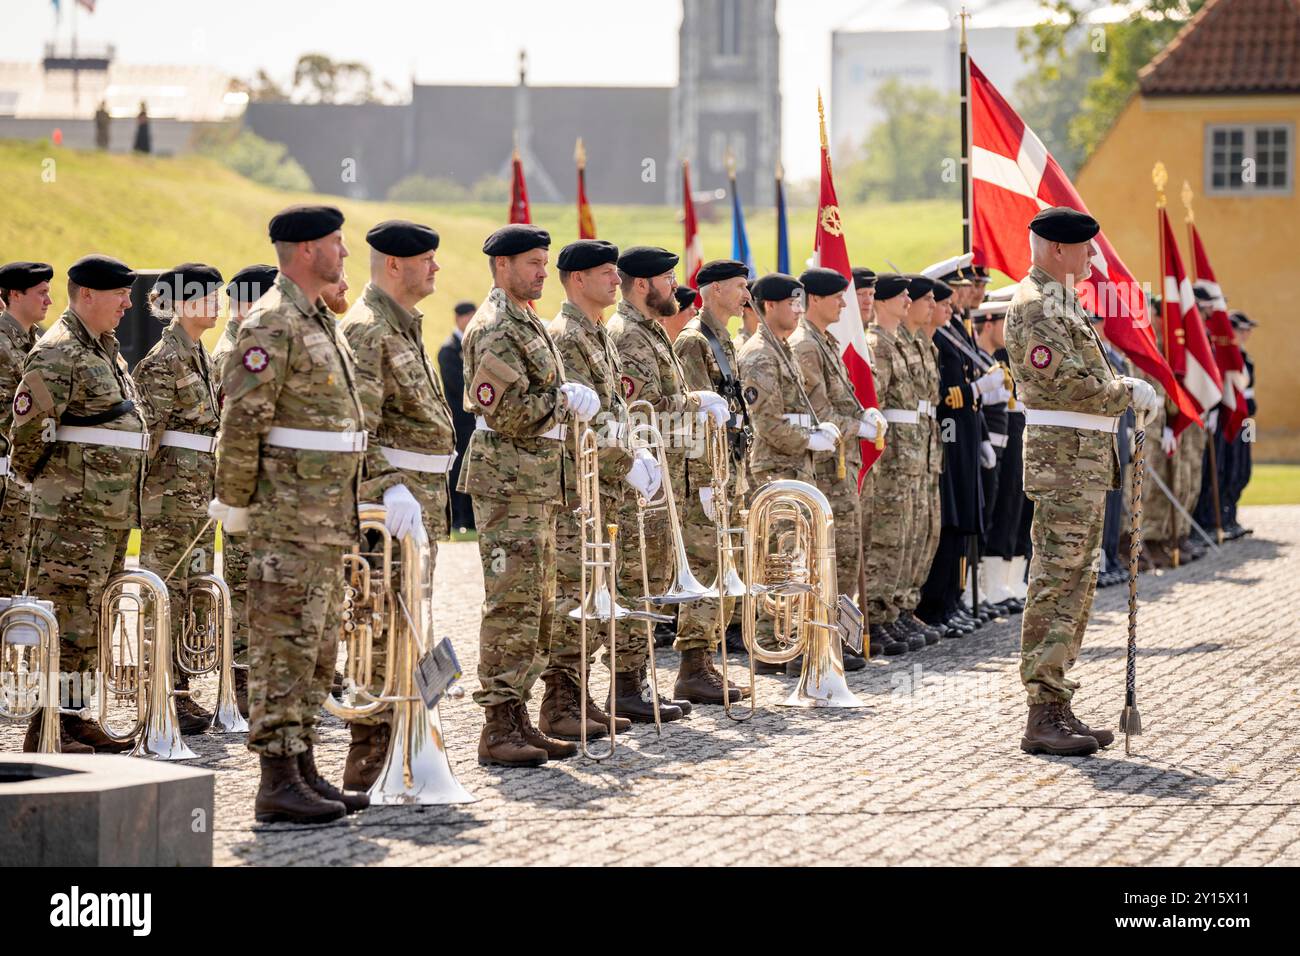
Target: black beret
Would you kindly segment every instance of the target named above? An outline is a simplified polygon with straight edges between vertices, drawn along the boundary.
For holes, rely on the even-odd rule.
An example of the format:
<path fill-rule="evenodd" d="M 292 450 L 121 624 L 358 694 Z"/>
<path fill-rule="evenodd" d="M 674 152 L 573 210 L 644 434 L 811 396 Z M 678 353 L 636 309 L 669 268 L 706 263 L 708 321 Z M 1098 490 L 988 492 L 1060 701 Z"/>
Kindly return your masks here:
<path fill-rule="evenodd" d="M 255 302 L 273 285 L 278 271 L 276 267 L 264 264 L 255 264 L 243 268 L 234 275 L 226 287 L 226 291 L 232 303 L 245 304 Z"/>
<path fill-rule="evenodd" d="M 402 258 L 415 257 L 438 248 L 440 238 L 438 233 L 431 227 L 405 220 L 387 220 L 376 225 L 367 232 L 366 240 L 371 247 L 381 254 Z"/>
<path fill-rule="evenodd" d="M 203 298 L 219 290 L 224 280 L 219 271 L 214 267 L 200 263 L 182 263 L 160 274 L 155 281 L 153 288 L 159 292 L 164 304 L 180 301 L 188 301 Z"/>
<path fill-rule="evenodd" d="M 68 279 L 78 286 L 94 290 L 113 290 L 132 286 L 137 276 L 125 263 L 111 257 L 99 255 L 89 255 L 78 260 L 68 268 Z"/>
<path fill-rule="evenodd" d="M 683 310 L 694 305 L 698 294 L 697 290 L 688 286 L 680 286 L 675 290 L 674 295 L 678 304 L 679 310 Z"/>
<path fill-rule="evenodd" d="M 864 267 L 854 267 L 851 271 L 853 276 L 853 280 L 855 289 L 870 288 L 876 286 L 876 273 L 871 269 Z"/>
<path fill-rule="evenodd" d="M 737 277 L 744 277 L 748 279 L 749 274 L 747 266 L 741 261 L 730 259 L 716 259 L 702 265 L 698 273 L 696 282 L 701 286 Z"/>
<path fill-rule="evenodd" d="M 1095 237 L 1100 230 L 1098 222 L 1091 216 L 1068 207 L 1051 207 L 1041 211 L 1031 220 L 1029 227 L 1031 231 L 1048 240 L 1068 244 L 1076 244 L 1086 242 Z"/>
<path fill-rule="evenodd" d="M 823 267 L 815 267 L 804 271 L 799 277 L 799 281 L 809 295 L 826 296 L 836 295 L 844 291 L 849 284 L 847 279 L 835 270 Z"/>
<path fill-rule="evenodd" d="M 636 246 L 624 250 L 617 260 L 618 268 L 624 273 L 635 278 L 652 278 L 674 270 L 680 258 L 662 247 Z"/>
<path fill-rule="evenodd" d="M 466 314 L 472 314 L 476 312 L 478 307 L 471 301 L 465 300 L 456 304 L 454 308 L 454 314 L 458 316 Z"/>
<path fill-rule="evenodd" d="M 757 301 L 771 302 L 776 301 L 782 301 L 791 298 L 795 292 L 803 288 L 799 280 L 787 274 L 777 273 L 771 273 L 762 277 L 755 282 L 752 291 L 753 298 Z"/>
<path fill-rule="evenodd" d="M 269 225 L 269 236 L 272 242 L 304 242 L 316 240 L 328 235 L 341 228 L 344 221 L 343 213 L 336 207 L 325 205 L 295 205 L 282 210 L 271 219 Z"/>
<path fill-rule="evenodd" d="M 512 256 L 522 254 L 540 248 L 549 248 L 551 240 L 549 233 L 541 228 L 528 224 L 517 223 L 505 226 L 492 233 L 484 242 L 482 249 L 483 253 L 489 256 Z"/>
<path fill-rule="evenodd" d="M 595 239 L 578 240 L 567 245 L 560 251 L 556 264 L 559 270 L 567 272 L 582 271 L 617 262 L 619 255 L 618 247 L 609 242 Z"/>
<path fill-rule="evenodd" d="M 941 280 L 935 280 L 933 288 L 936 302 L 943 301 L 952 296 L 955 290 L 952 286 Z"/>
<path fill-rule="evenodd" d="M 914 300 L 922 297 L 934 290 L 936 281 L 920 274 L 909 274 L 904 277 L 908 280 L 908 290 L 910 297 Z"/>
<path fill-rule="evenodd" d="M 972 274 L 968 268 L 963 268 L 954 270 L 940 277 L 939 280 L 950 286 L 967 285 L 971 284 L 973 272 Z"/>
<path fill-rule="evenodd" d="M 908 277 L 893 273 L 881 273 L 876 278 L 876 300 L 889 300 L 908 290 L 910 281 Z"/>
<path fill-rule="evenodd" d="M 0 288 L 15 291 L 25 291 L 43 282 L 51 280 L 54 273 L 52 268 L 49 264 L 21 261 L 17 261 L 0 266 Z"/>

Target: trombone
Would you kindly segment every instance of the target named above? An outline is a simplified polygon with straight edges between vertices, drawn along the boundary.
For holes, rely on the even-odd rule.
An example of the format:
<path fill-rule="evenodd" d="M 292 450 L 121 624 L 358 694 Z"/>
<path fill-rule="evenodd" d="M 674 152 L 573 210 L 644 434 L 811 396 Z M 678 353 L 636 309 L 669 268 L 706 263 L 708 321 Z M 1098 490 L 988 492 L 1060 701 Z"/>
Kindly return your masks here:
<path fill-rule="evenodd" d="M 198 677 L 218 672 L 217 701 L 209 731 L 222 734 L 248 732 L 248 722 L 239 711 L 233 683 L 233 620 L 229 587 L 222 577 L 212 574 L 202 574 L 189 579 L 183 630 L 176 649 L 176 665 L 180 672 L 188 677 Z M 175 692 L 193 696 L 190 690 Z"/>
<path fill-rule="evenodd" d="M 17 721 L 28 721 L 40 716 L 42 722 L 37 747 L 39 753 L 60 753 L 59 702 L 59 630 L 53 603 L 25 595 L 0 598 L 0 699 L 0 717 Z"/>

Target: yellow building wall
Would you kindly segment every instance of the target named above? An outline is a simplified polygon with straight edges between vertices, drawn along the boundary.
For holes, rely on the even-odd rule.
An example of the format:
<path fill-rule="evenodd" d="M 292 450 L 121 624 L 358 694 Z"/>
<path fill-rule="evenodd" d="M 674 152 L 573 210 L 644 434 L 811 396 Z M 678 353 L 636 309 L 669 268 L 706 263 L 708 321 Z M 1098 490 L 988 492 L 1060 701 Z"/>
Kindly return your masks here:
<path fill-rule="evenodd" d="M 1296 305 L 1300 276 L 1300 199 L 1297 195 L 1297 136 L 1300 132 L 1300 96 L 1145 98 L 1135 96 L 1075 179 L 1079 193 L 1132 273 L 1153 290 L 1160 289 L 1154 188 L 1151 175 L 1154 164 L 1161 160 L 1169 171 L 1168 208 L 1186 268 L 1191 268 L 1181 193 L 1184 180 L 1191 184 L 1196 225 L 1230 307 L 1241 309 L 1259 324 L 1246 348 L 1256 365 L 1258 414 L 1256 460 L 1300 462 L 1300 319 Z M 1205 195 L 1206 127 L 1215 123 L 1287 122 L 1292 124 L 1292 193 L 1286 196 L 1220 197 Z"/>

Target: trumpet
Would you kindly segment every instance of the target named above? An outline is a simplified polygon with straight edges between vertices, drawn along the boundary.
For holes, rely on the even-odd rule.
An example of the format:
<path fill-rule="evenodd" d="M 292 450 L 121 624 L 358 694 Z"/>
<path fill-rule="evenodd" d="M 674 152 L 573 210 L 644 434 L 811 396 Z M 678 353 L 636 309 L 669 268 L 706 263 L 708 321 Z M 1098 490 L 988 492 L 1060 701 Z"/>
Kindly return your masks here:
<path fill-rule="evenodd" d="M 170 627 L 170 598 L 164 581 L 151 571 L 138 569 L 113 575 L 102 594 L 99 629 L 98 722 L 105 735 L 118 743 L 136 739 L 130 755 L 168 760 L 189 759 L 196 756 L 180 736 L 175 701 L 172 637 Z M 115 726 L 111 711 L 113 703 L 135 705 L 135 717 L 123 727 Z"/>
<path fill-rule="evenodd" d="M 0 717 L 17 721 L 28 721 L 40 715 L 42 722 L 37 745 L 37 753 L 60 753 L 59 704 L 59 629 L 52 602 L 22 595 L 10 598 L 0 598 L 0 682 Z"/>
<path fill-rule="evenodd" d="M 370 804 L 433 805 L 468 803 L 476 800 L 458 783 L 449 765 L 438 709 L 426 707 L 416 687 L 416 673 L 431 645 L 433 569 L 431 549 L 421 533 L 404 535 L 394 558 L 394 541 L 385 526 L 386 509 L 382 505 L 362 504 L 359 508 L 362 535 L 370 534 L 378 543 L 374 550 L 363 552 L 360 547 L 343 557 L 348 576 L 343 613 L 343 630 L 349 657 L 343 699 L 326 696 L 325 710 L 347 721 L 391 710 L 392 733 L 385 762 L 369 792 Z M 381 634 L 386 641 L 387 655 L 384 684 L 377 694 L 370 689 L 373 673 L 373 640 Z M 449 689 L 448 696 L 463 697 L 463 689 Z"/>
<path fill-rule="evenodd" d="M 769 482 L 754 495 L 745 523 L 745 579 L 750 585 L 743 598 L 742 632 L 750 658 L 751 675 L 755 658 L 769 664 L 784 664 L 802 656 L 803 662 L 798 686 L 781 706 L 851 708 L 865 706 L 849 689 L 844 674 L 841 644 L 846 638 L 860 640 L 862 618 L 850 599 L 838 596 L 835 561 L 833 512 L 827 498 L 811 484 L 793 479 Z M 766 604 L 778 619 L 775 648 L 764 648 L 757 642 L 756 625 L 760 603 Z M 752 718 L 756 704 L 751 694 L 749 714 L 742 719 Z"/>
<path fill-rule="evenodd" d="M 176 649 L 176 664 L 181 673 L 189 677 L 200 677 L 214 672 L 218 673 L 218 692 L 210 732 L 221 733 L 243 733 L 249 730 L 248 722 L 239 711 L 233 683 L 233 620 L 229 587 L 222 577 L 212 574 L 204 574 L 190 578 L 186 599 L 185 625 Z M 176 694 L 191 694 L 187 689 Z"/>

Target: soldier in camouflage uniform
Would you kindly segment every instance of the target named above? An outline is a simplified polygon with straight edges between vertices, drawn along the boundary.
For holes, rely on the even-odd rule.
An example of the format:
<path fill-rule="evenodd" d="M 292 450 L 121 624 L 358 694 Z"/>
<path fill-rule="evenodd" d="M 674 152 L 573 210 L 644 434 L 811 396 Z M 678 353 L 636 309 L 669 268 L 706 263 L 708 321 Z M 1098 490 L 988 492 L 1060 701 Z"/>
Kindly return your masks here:
<path fill-rule="evenodd" d="M 28 354 L 13 402 L 10 454 L 11 477 L 30 486 L 33 527 L 31 594 L 55 603 L 60 631 L 61 692 L 67 705 L 75 709 L 89 704 L 98 658 L 99 601 L 109 578 L 123 567 L 130 530 L 138 523 L 140 489 L 148 437 L 144 411 L 113 332 L 130 304 L 130 289 L 136 274 L 120 261 L 102 256 L 86 256 L 69 268 L 69 308 Z M 121 752 L 133 743 L 114 744 L 94 723 L 64 717 L 64 728 L 71 736 L 98 751 Z"/>
<path fill-rule="evenodd" d="M 699 293 L 693 288 L 686 286 L 677 288 L 673 294 L 678 306 L 678 311 L 675 315 L 663 318 L 662 324 L 671 344 L 674 343 L 682 331 L 697 315 L 699 311 Z"/>
<path fill-rule="evenodd" d="M 686 374 L 660 321 L 677 313 L 675 268 L 679 257 L 663 249 L 643 246 L 624 250 L 618 260 L 622 299 L 607 326 L 623 366 L 622 385 L 627 403 L 648 402 L 657 414 L 669 472 L 661 479 L 668 484 L 679 509 L 685 509 L 688 498 L 696 497 L 687 476 L 686 456 L 698 457 L 703 451 L 695 421 L 698 413 L 705 410 L 723 422 L 731 416 L 725 400 L 710 390 L 689 390 Z M 653 720 L 651 691 L 645 673 L 648 661 L 640 626 L 626 626 L 617 639 L 627 653 L 620 652 L 612 688 L 617 712 L 636 721 Z M 722 681 L 707 653 L 684 655 L 672 701 L 659 697 L 661 720 L 674 719 L 690 711 L 693 702 L 721 702 Z M 674 562 L 670 547 L 667 515 L 661 510 L 646 514 L 646 573 L 652 595 L 662 593 L 670 583 Z M 642 596 L 642 557 L 639 544 L 636 500 L 630 494 L 619 516 L 622 542 L 620 592 L 633 598 Z M 728 693 L 738 701 L 740 691 L 733 689 Z M 635 424 L 644 420 L 640 414 L 631 419 Z"/>
<path fill-rule="evenodd" d="M 319 775 L 314 760 L 315 727 L 335 669 L 344 581 L 342 555 L 359 539 L 358 486 L 366 440 L 364 411 L 357 394 L 351 353 L 320 297 L 321 289 L 339 280 L 347 252 L 342 235 L 343 214 L 330 206 L 294 206 L 273 217 L 268 230 L 279 260 L 279 278 L 243 321 L 222 384 L 224 399 L 217 454 L 216 495 L 208 512 L 235 535 L 246 531 L 249 554 L 249 748 L 260 756 L 262 777 L 254 808 L 257 821 L 319 822 L 333 819 L 366 806 L 366 796 L 342 792 Z"/>
<path fill-rule="evenodd" d="M 232 533 L 224 525 L 221 530 L 222 544 L 222 576 L 230 590 L 233 622 L 234 686 L 239 710 L 244 717 L 248 717 L 248 610 L 247 606 L 249 554 L 245 535 Z M 250 312 L 254 304 L 274 283 L 277 271 L 275 266 L 258 264 L 246 267 L 235 274 L 226 288 L 228 299 L 228 320 L 212 353 L 212 360 L 218 392 L 219 408 L 225 403 L 222 385 L 232 363 L 239 361 L 234 349 L 240 325 Z"/>
<path fill-rule="evenodd" d="M 1070 703 L 1078 682 L 1066 677 L 1080 650 L 1095 587 L 1106 492 L 1118 486 L 1119 470 L 1115 441 L 1116 419 L 1130 404 L 1153 411 L 1159 401 L 1153 389 L 1142 380 L 1116 377 L 1074 288 L 1089 276 L 1099 224 L 1088 215 L 1063 207 L 1045 209 L 1030 223 L 1032 268 L 1013 297 L 1006 324 L 1007 349 L 1018 393 L 1025 401 L 1024 490 L 1034 502 L 1031 536 L 1033 553 L 1026 606 L 1023 613 L 1021 678 L 1027 690 L 1029 714 L 1021 749 L 1065 756 L 1090 754 L 1114 740 L 1111 731 L 1090 729 L 1073 714 Z"/>
<path fill-rule="evenodd" d="M 548 661 L 554 625 L 556 574 L 556 517 L 564 499 L 563 452 L 568 426 L 591 418 L 599 409 L 599 398 L 585 385 L 565 382 L 562 357 L 530 303 L 540 298 L 546 275 L 550 234 L 530 225 L 510 225 L 490 235 L 482 248 L 490 258 L 494 287 L 465 330 L 463 349 L 466 388 L 463 407 L 478 416 L 457 489 L 472 496 L 486 590 L 480 633 L 479 691 L 473 696 L 487 711 L 478 751 L 480 763 L 530 767 L 577 754 L 576 745 L 548 737 L 533 726 L 526 705 L 529 691 Z"/>
<path fill-rule="evenodd" d="M 838 593 L 852 597 L 857 593 L 862 550 L 859 479 L 862 458 L 861 441 L 873 441 L 888 428 L 878 408 L 864 409 L 858 399 L 842 358 L 839 344 L 829 329 L 840 317 L 849 280 L 833 269 L 817 268 L 807 270 L 799 277 L 807 295 L 807 310 L 789 341 L 800 368 L 810 401 L 819 420 L 833 422 L 844 436 L 835 453 L 814 453 L 815 484 L 828 498 L 835 514 Z M 854 670 L 866 665 L 861 656 L 846 646 L 843 651 L 845 669 Z M 865 594 L 857 598 L 865 603 Z"/>
<path fill-rule="evenodd" d="M 909 651 L 910 644 L 897 633 L 899 610 L 895 600 L 903 570 L 910 567 L 910 551 L 917 546 L 912 501 L 920 484 L 929 440 L 919 420 L 916 387 L 906 361 L 910 339 L 905 339 L 902 324 L 910 305 L 908 278 L 887 272 L 876 277 L 872 324 L 866 336 L 874 362 L 875 385 L 883 416 L 889 424 L 889 441 L 872 469 L 874 488 L 868 503 L 870 532 L 864 536 L 867 587 L 866 604 L 872 654 L 898 655 Z"/>
<path fill-rule="evenodd" d="M 605 527 L 616 521 L 631 485 L 631 494 L 652 495 L 661 483 L 659 460 L 644 448 L 634 454 L 628 449 L 627 415 L 621 359 L 605 326 L 604 310 L 615 303 L 620 282 L 617 269 L 618 247 L 599 240 L 580 240 L 562 249 L 556 262 L 567 297 L 548 329 L 562 357 L 566 380 L 590 387 L 600 399 L 600 411 L 590 424 L 598 442 L 601 538 L 609 543 Z M 578 739 L 584 720 L 588 739 L 607 735 L 610 718 L 587 691 L 585 715 L 580 706 L 581 623 L 569 615 L 580 605 L 583 532 L 576 511 L 579 500 L 573 435 L 564 444 L 567 507 L 561 508 L 557 519 L 557 597 L 550 659 L 541 676 L 546 687 L 538 725 L 543 732 L 561 739 Z M 586 621 L 587 668 L 607 636 L 607 622 L 591 618 Z M 630 638 L 637 646 L 636 654 L 645 654 L 642 628 L 635 628 Z M 615 718 L 617 733 L 629 729 L 632 720 L 621 714 Z M 588 589 L 596 588 L 595 574 L 587 569 Z M 631 530 L 625 524 L 617 529 L 620 540 Z M 628 651 L 620 645 L 619 656 Z"/>
<path fill-rule="evenodd" d="M 874 459 L 862 478 L 858 491 L 861 566 L 859 574 L 858 603 L 866 618 L 868 607 L 868 596 L 866 582 L 866 563 L 871 545 L 871 516 L 876 472 Z M 860 316 L 865 330 L 869 331 L 874 313 L 876 273 L 867 267 L 852 267 L 854 293 L 857 297 Z M 875 357 L 868 344 L 864 358 L 869 366 L 874 384 L 877 376 Z M 887 428 L 882 412 L 880 421 Z M 869 619 L 866 623 L 869 629 Z"/>
<path fill-rule="evenodd" d="M 727 429 L 730 476 L 727 492 L 732 523 L 743 505 L 748 417 L 738 377 L 736 348 L 727 328 L 731 316 L 740 314 L 744 304 L 749 302 L 746 264 L 725 258 L 703 264 L 697 275 L 703 307 L 672 344 L 681 364 L 687 388 L 714 392 L 723 396 L 730 407 Z M 694 703 L 722 704 L 721 687 L 708 679 L 703 659 L 712 656 L 723 637 L 718 626 L 718 599 L 704 599 L 679 608 L 675 647 L 682 655 L 681 672 L 675 694 Z M 717 543 L 712 502 L 712 472 L 707 454 L 687 460 L 688 484 L 694 493 L 679 499 L 684 541 L 692 570 L 702 582 L 713 582 L 717 576 Z M 722 621 L 730 623 L 737 603 L 734 598 L 723 598 Z"/>
<path fill-rule="evenodd" d="M 222 277 L 215 268 L 199 263 L 184 263 L 160 275 L 149 297 L 152 315 L 168 324 L 158 342 L 137 365 L 133 375 L 149 413 L 149 460 L 141 503 L 141 536 L 140 565 L 166 580 L 170 593 L 173 648 L 180 646 L 186 621 L 190 575 L 210 573 L 216 533 L 208 527 L 207 507 L 214 494 L 216 432 L 220 416 L 215 369 L 201 341 L 201 334 L 217 324 Z M 181 734 L 201 734 L 211 725 L 212 715 L 188 695 L 189 679 L 176 667 L 177 711 Z"/>
<path fill-rule="evenodd" d="M 450 406 L 423 344 L 422 314 L 416 305 L 435 291 L 439 234 L 430 227 L 403 220 L 391 220 L 378 224 L 367 233 L 370 254 L 370 280 L 339 326 L 353 353 L 358 395 L 366 414 L 368 441 L 361 492 L 361 501 L 382 501 L 386 508 L 386 527 L 396 540 L 409 533 L 428 541 L 430 575 L 436 563 L 438 543 L 449 531 L 449 492 L 447 476 L 455 458 L 455 435 Z M 342 778 L 346 790 L 368 791 L 380 772 L 387 754 L 391 729 L 391 711 L 350 721 L 351 742 Z M 387 634 L 376 635 L 371 656 L 372 687 L 381 687 L 386 673 Z"/>
<path fill-rule="evenodd" d="M 25 591 L 30 530 L 30 498 L 20 483 L 9 479 L 7 437 L 12 419 L 12 396 L 16 393 L 25 360 L 43 331 L 40 326 L 51 303 L 49 292 L 53 269 L 47 263 L 15 262 L 0 267 L 0 393 L 3 397 L 0 413 L 0 477 L 4 478 L 0 493 L 0 596 L 18 595 Z"/>

